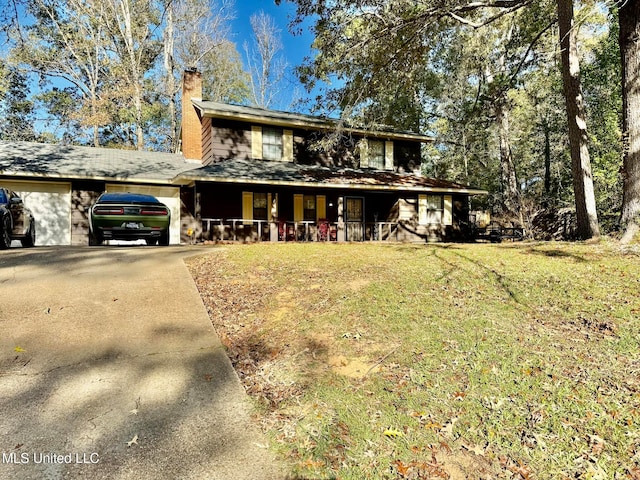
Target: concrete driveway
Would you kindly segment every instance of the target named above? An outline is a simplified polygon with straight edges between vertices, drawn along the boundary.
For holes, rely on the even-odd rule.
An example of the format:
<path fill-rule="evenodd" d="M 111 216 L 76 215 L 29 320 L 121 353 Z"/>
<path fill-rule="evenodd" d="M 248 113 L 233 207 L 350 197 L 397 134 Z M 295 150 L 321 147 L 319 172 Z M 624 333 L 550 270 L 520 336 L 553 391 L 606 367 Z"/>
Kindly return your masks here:
<path fill-rule="evenodd" d="M 0 479 L 60 479 L 64 478 L 121 479 L 282 479 L 280 467 L 264 446 L 266 441 L 250 422 L 247 398 L 213 328 L 182 258 L 204 252 L 203 247 L 40 247 L 0 251 L 0 456 Z"/>

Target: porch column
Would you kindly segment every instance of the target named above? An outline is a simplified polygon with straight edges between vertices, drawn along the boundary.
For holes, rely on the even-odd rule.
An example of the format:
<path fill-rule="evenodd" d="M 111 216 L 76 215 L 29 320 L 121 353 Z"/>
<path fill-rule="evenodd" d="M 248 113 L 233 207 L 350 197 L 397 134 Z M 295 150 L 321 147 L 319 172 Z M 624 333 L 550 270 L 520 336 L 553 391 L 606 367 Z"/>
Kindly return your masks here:
<path fill-rule="evenodd" d="M 278 242 L 278 193 L 273 193 L 275 194 L 270 195 L 271 199 L 271 208 L 269 218 L 269 238 L 271 242 Z"/>
<path fill-rule="evenodd" d="M 346 235 L 344 217 L 344 196 L 340 196 L 338 199 L 338 215 L 337 238 L 337 242 L 346 242 Z"/>

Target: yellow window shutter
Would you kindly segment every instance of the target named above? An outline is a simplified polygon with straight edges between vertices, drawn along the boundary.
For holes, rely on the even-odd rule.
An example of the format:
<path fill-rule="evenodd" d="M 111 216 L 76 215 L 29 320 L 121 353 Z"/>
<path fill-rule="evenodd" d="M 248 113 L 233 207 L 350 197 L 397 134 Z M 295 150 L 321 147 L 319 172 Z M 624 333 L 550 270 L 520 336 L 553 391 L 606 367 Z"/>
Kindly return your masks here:
<path fill-rule="evenodd" d="M 304 215 L 303 200 L 304 196 L 301 194 L 294 194 L 294 221 L 299 222 L 304 219 Z"/>
<path fill-rule="evenodd" d="M 369 162 L 369 154 L 368 143 L 367 139 L 363 139 L 359 142 L 360 148 L 360 168 L 368 168 Z"/>
<path fill-rule="evenodd" d="M 418 215 L 419 225 L 426 225 L 428 222 L 427 214 L 428 212 L 427 199 L 427 195 L 422 195 L 422 194 L 418 196 Z"/>
<path fill-rule="evenodd" d="M 251 126 L 251 144 L 252 158 L 260 160 L 263 158 L 262 147 L 263 146 L 262 139 L 262 127 L 258 126 Z"/>
<path fill-rule="evenodd" d="M 453 209 L 452 200 L 452 195 L 445 195 L 444 198 L 443 222 L 444 225 L 453 225 L 452 214 L 452 207 Z"/>
<path fill-rule="evenodd" d="M 242 208 L 244 224 L 252 224 L 253 216 L 253 192 L 242 192 Z"/>
<path fill-rule="evenodd" d="M 384 166 L 385 170 L 393 170 L 394 166 L 394 141 L 385 141 L 385 157 Z"/>
<path fill-rule="evenodd" d="M 290 162 L 294 162 L 293 139 L 293 131 L 285 129 L 283 131 L 282 143 L 283 153 L 283 161 Z"/>
<path fill-rule="evenodd" d="M 316 198 L 316 219 L 318 220 L 322 219 L 326 219 L 326 196 L 324 195 L 318 195 Z"/>

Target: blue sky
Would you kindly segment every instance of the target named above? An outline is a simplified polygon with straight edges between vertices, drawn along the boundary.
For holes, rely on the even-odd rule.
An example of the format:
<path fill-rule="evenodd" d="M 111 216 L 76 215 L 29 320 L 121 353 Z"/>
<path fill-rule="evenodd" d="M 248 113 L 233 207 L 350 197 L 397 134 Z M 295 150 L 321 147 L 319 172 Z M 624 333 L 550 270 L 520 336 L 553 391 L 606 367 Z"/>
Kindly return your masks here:
<path fill-rule="evenodd" d="M 303 24 L 301 34 L 297 35 L 290 34 L 289 25 L 296 15 L 296 9 L 293 3 L 283 0 L 280 5 L 276 5 L 274 0 L 236 0 L 235 7 L 235 18 L 232 23 L 232 36 L 230 40 L 234 41 L 244 61 L 246 61 L 243 45 L 246 40 L 251 45 L 252 33 L 250 22 L 250 17 L 254 14 L 262 11 L 273 18 L 281 31 L 280 33 L 283 46 L 282 52 L 290 70 L 300 65 L 306 56 L 312 55 L 311 45 L 314 40 L 309 28 L 312 22 L 308 21 Z M 319 90 L 315 89 L 312 95 L 308 95 L 301 85 L 298 89 L 301 96 L 314 98 Z M 288 105 L 277 105 L 273 108 L 287 109 Z"/>
<path fill-rule="evenodd" d="M 250 17 L 254 14 L 262 11 L 269 15 L 274 19 L 281 30 L 281 35 L 282 41 L 287 58 L 289 64 L 298 65 L 306 55 L 310 55 L 310 47 L 313 40 L 312 36 L 307 28 L 303 30 L 303 34 L 295 36 L 289 32 L 289 24 L 296 14 L 295 5 L 284 0 L 277 6 L 274 0 L 236 0 L 235 11 L 236 17 L 232 24 L 232 31 L 233 37 L 231 40 L 236 42 L 240 51 L 245 40 L 251 41 L 251 34 Z"/>

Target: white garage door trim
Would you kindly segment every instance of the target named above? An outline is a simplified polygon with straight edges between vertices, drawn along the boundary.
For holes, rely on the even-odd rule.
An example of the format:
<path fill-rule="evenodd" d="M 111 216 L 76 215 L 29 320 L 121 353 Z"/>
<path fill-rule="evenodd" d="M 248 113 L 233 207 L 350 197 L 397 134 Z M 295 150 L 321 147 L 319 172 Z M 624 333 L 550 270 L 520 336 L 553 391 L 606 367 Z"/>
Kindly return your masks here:
<path fill-rule="evenodd" d="M 24 203 L 32 212 L 35 220 L 36 230 L 36 245 L 71 245 L 71 183 L 65 182 L 38 182 L 14 180 L 9 181 L 0 179 L 0 185 L 14 191 L 22 198 Z"/>
<path fill-rule="evenodd" d="M 107 192 L 128 192 L 152 195 L 161 202 L 168 206 L 171 211 L 170 240 L 170 244 L 179 244 L 181 235 L 180 228 L 180 213 L 181 209 L 180 188 L 178 187 L 130 184 L 111 184 L 107 183 L 105 187 Z"/>

